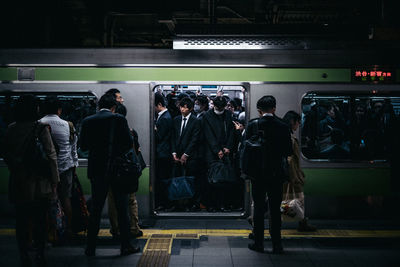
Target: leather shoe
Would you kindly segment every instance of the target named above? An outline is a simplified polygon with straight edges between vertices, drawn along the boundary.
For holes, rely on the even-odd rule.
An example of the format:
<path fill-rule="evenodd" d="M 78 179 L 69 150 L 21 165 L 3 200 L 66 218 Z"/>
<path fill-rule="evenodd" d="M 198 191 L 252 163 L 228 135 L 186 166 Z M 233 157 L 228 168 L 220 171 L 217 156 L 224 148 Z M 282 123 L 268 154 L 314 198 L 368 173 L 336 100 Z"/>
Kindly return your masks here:
<path fill-rule="evenodd" d="M 264 247 L 262 246 L 258 246 L 255 244 L 249 244 L 248 247 L 249 249 L 257 252 L 263 253 L 264 251 Z"/>
<path fill-rule="evenodd" d="M 92 248 L 87 247 L 85 250 L 85 254 L 87 257 L 91 257 L 95 256 L 95 250 L 96 249 Z"/>
<path fill-rule="evenodd" d="M 137 247 L 130 246 L 122 249 L 121 250 L 120 255 L 123 256 L 129 255 L 132 254 L 137 253 L 141 250 L 139 249 L 141 248 Z"/>
<path fill-rule="evenodd" d="M 279 246 L 273 246 L 272 254 L 283 254 L 284 252 L 283 248 L 280 244 Z"/>
<path fill-rule="evenodd" d="M 144 236 L 143 235 L 143 231 L 139 230 L 137 231 L 139 232 L 135 233 L 131 232 L 130 234 L 132 238 L 136 238 Z"/>

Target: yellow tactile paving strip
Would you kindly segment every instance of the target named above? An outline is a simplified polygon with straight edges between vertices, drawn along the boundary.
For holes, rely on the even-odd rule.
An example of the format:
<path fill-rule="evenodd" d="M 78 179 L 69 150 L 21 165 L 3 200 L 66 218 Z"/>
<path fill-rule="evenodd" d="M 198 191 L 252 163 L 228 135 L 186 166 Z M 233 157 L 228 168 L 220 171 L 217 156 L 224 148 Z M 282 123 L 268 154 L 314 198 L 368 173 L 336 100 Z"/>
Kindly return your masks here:
<path fill-rule="evenodd" d="M 305 232 L 299 232 L 294 229 L 284 229 L 282 232 L 282 236 L 288 238 L 297 237 L 301 238 L 301 237 L 341 238 L 396 238 L 400 237 L 400 230 L 347 230 L 325 229 L 321 229 L 314 232 L 307 233 Z M 247 237 L 251 230 L 243 229 L 167 229 L 163 230 L 159 229 L 143 229 L 144 234 L 142 239 L 148 239 L 153 235 L 172 235 L 171 239 L 196 239 L 200 236 L 228 236 Z M 0 229 L 0 236 L 9 235 L 15 235 L 15 229 Z M 101 229 L 98 235 L 104 237 L 111 236 L 108 229 Z M 269 236 L 268 230 L 265 231 L 265 236 Z M 80 234 L 84 236 L 84 233 Z"/>

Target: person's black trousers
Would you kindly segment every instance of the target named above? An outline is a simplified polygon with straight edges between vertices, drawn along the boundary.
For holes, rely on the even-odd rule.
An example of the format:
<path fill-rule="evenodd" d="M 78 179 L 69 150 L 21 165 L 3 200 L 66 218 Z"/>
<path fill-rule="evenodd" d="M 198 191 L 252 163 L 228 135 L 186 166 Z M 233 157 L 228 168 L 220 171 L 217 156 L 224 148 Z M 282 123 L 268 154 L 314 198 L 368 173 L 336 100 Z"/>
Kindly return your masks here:
<path fill-rule="evenodd" d="M 168 200 L 167 193 L 167 187 L 165 182 L 166 180 L 171 178 L 172 166 L 172 160 L 169 158 L 160 158 L 156 159 L 156 171 L 155 192 L 154 190 L 155 198 L 155 206 L 158 207 L 158 206 L 162 206 L 166 207 L 170 205 L 170 201 Z"/>
<path fill-rule="evenodd" d="M 117 214 L 118 223 L 120 231 L 121 249 L 126 248 L 130 246 L 129 228 L 128 205 L 128 194 L 122 193 L 113 188 L 110 184 L 105 177 L 96 177 L 96 180 L 91 180 L 92 198 L 92 210 L 90 214 L 88 230 L 87 238 L 88 236 L 87 244 L 88 248 L 95 249 L 96 245 L 96 241 L 100 226 L 101 215 L 110 186 L 114 197 Z"/>
<path fill-rule="evenodd" d="M 263 247 L 264 235 L 264 215 L 266 211 L 265 203 L 265 199 L 266 193 L 268 196 L 268 201 L 270 220 L 269 230 L 270 232 L 272 242 L 274 246 L 279 246 L 281 241 L 281 215 L 280 208 L 282 200 L 282 182 L 275 182 L 267 184 L 257 181 L 252 181 L 252 193 L 254 204 L 254 216 L 253 220 L 254 224 L 254 230 L 255 242 L 256 246 Z"/>
<path fill-rule="evenodd" d="M 42 198 L 42 199 L 29 202 L 25 203 L 19 203 L 15 205 L 16 213 L 16 236 L 17 242 L 21 257 L 26 257 L 28 252 L 28 248 L 30 245 L 30 222 L 32 222 L 33 230 L 33 239 L 38 249 L 37 254 L 43 255 L 45 247 L 47 235 L 46 226 L 46 217 L 49 206 L 49 198 Z"/>

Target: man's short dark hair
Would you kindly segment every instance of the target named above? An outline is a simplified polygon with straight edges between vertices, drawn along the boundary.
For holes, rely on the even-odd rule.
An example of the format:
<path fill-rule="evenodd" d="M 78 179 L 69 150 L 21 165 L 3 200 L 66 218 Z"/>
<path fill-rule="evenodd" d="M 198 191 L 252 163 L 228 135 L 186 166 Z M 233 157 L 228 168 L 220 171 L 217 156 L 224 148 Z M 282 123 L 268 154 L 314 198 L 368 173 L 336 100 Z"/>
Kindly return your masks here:
<path fill-rule="evenodd" d="M 187 108 L 192 109 L 194 105 L 194 104 L 191 98 L 187 97 L 186 97 L 182 99 L 179 104 L 180 107 L 184 107 L 186 104 Z"/>
<path fill-rule="evenodd" d="M 199 95 L 199 97 L 198 95 L 196 99 L 200 104 L 201 105 L 206 107 L 205 111 L 206 110 L 208 110 L 208 103 L 209 103 L 208 99 L 206 95 Z"/>
<path fill-rule="evenodd" d="M 27 95 L 23 95 L 18 98 L 14 107 L 14 111 L 15 121 L 18 122 L 30 121 L 34 121 L 38 119 L 38 101 L 36 97 L 37 96 L 31 95 L 33 94 L 29 94 Z"/>
<path fill-rule="evenodd" d="M 218 96 L 213 99 L 214 106 L 218 108 L 220 110 L 224 109 L 227 105 L 227 100 L 222 96 Z"/>
<path fill-rule="evenodd" d="M 257 101 L 257 109 L 262 110 L 260 111 L 266 112 L 270 111 L 274 108 L 276 108 L 276 100 L 274 96 L 270 95 L 265 95 L 267 96 L 264 96 Z"/>
<path fill-rule="evenodd" d="M 126 108 L 123 104 L 119 103 L 118 103 L 115 110 L 115 113 L 123 115 L 125 118 L 127 114 L 127 110 Z"/>
<path fill-rule="evenodd" d="M 182 92 L 184 93 L 180 93 L 177 97 L 177 100 L 180 101 L 185 98 L 190 98 L 189 94 L 186 93 L 186 92 Z"/>
<path fill-rule="evenodd" d="M 166 106 L 165 99 L 163 95 L 159 93 L 155 93 L 155 99 L 154 104 L 156 107 L 159 103 L 160 104 L 164 107 Z"/>
<path fill-rule="evenodd" d="M 114 96 L 106 93 L 100 99 L 98 103 L 99 110 L 100 109 L 105 108 L 107 109 L 111 109 L 113 106 L 117 106 L 117 102 Z"/>
<path fill-rule="evenodd" d="M 58 109 L 63 107 L 62 106 L 61 101 L 55 96 L 50 96 L 46 97 L 42 107 L 43 107 L 43 114 L 47 115 L 50 114 L 56 114 L 58 113 Z"/>
<path fill-rule="evenodd" d="M 121 92 L 119 91 L 121 90 L 119 90 L 115 88 L 110 88 L 112 89 L 107 90 L 105 94 L 107 94 L 111 95 L 116 98 L 116 94 Z"/>

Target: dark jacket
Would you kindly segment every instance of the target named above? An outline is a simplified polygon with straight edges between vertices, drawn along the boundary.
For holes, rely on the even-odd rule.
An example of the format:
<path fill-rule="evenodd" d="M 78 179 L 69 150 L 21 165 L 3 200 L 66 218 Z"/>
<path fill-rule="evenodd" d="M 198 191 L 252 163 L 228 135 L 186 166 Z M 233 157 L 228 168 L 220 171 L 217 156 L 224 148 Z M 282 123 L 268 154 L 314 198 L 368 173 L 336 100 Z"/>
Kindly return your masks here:
<path fill-rule="evenodd" d="M 107 110 L 103 110 L 95 114 L 84 119 L 82 123 L 82 127 L 80 137 L 80 146 L 82 150 L 89 150 L 88 165 L 88 178 L 92 180 L 99 176 L 104 176 L 106 172 L 110 154 L 109 153 L 110 136 L 112 129 L 112 123 L 114 120 L 114 137 L 112 143 L 112 156 L 123 154 L 132 148 L 133 142 L 132 136 L 126 120 L 122 115 L 113 113 Z"/>
<path fill-rule="evenodd" d="M 166 111 L 158 118 L 156 122 L 156 126 L 157 130 L 155 132 L 156 155 L 156 158 L 161 159 L 170 159 L 172 158 L 171 143 L 171 138 L 173 129 L 173 125 L 171 117 L 169 111 Z"/>
<path fill-rule="evenodd" d="M 234 130 L 231 113 L 226 111 L 221 115 L 216 115 L 213 109 L 207 111 L 202 120 L 202 127 L 204 132 L 205 144 L 205 159 L 208 163 L 214 160 L 218 160 L 218 152 L 226 148 L 232 152 L 233 146 L 233 138 Z"/>
<path fill-rule="evenodd" d="M 24 203 L 37 200 L 43 197 L 49 196 L 52 191 L 52 186 L 56 185 L 59 181 L 59 176 L 57 164 L 57 158 L 56 151 L 54 147 L 48 127 L 40 122 L 37 126 L 34 125 L 38 122 L 23 122 L 13 123 L 9 125 L 4 138 L 4 157 L 10 171 L 9 192 L 9 198 L 12 203 Z M 35 126 L 36 128 L 36 136 L 38 136 L 43 146 L 45 152 L 49 160 L 51 172 L 50 177 L 39 177 L 30 172 L 19 159 L 23 158 L 26 148 L 27 143 L 26 140 L 32 136 Z"/>
<path fill-rule="evenodd" d="M 293 153 L 292 150 L 291 134 L 288 125 L 280 119 L 275 116 L 264 116 L 259 119 L 259 123 L 257 127 L 257 120 L 251 120 L 246 130 L 246 140 L 256 134 L 257 128 L 259 125 L 258 129 L 264 132 L 264 137 L 267 143 L 266 148 L 268 148 L 265 165 L 270 167 L 267 170 L 274 171 L 282 167 L 282 159 L 287 157 Z M 266 176 L 270 175 L 269 173 L 265 173 Z"/>
<path fill-rule="evenodd" d="M 195 159 L 199 157 L 198 150 L 198 144 L 200 136 L 200 122 L 193 113 L 186 123 L 184 131 L 180 133 L 181 129 L 182 115 L 178 116 L 174 118 L 173 127 L 174 130 L 173 133 L 171 145 L 172 147 L 172 153 L 176 152 L 179 159 L 184 153 L 189 155 L 189 159 Z"/>

